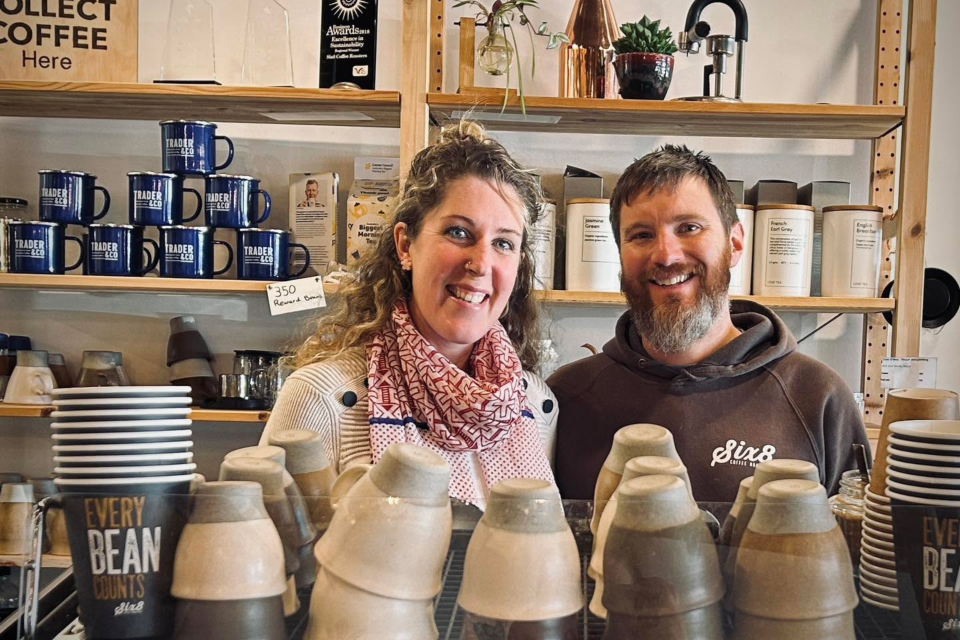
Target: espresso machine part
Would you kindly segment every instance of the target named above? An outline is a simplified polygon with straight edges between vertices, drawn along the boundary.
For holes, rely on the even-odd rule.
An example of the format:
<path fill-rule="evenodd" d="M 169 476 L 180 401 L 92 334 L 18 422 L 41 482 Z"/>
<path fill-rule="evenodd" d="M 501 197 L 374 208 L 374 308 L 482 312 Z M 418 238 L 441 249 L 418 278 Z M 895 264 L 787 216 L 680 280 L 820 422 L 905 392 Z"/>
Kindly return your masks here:
<path fill-rule="evenodd" d="M 684 30 L 679 35 L 678 42 L 679 50 L 688 55 L 699 51 L 701 41 L 705 41 L 707 46 L 707 54 L 713 57 L 712 63 L 704 66 L 703 95 L 678 98 L 678 100 L 695 101 L 740 102 L 742 97 L 744 56 L 744 49 L 748 34 L 748 22 L 746 10 L 741 0 L 695 0 L 688 12 Z M 708 23 L 699 20 L 704 8 L 718 2 L 730 7 L 736 17 L 735 37 L 727 35 L 709 35 L 710 27 Z M 728 72 L 728 59 L 735 56 L 736 60 L 734 97 L 723 95 L 723 78 Z"/>

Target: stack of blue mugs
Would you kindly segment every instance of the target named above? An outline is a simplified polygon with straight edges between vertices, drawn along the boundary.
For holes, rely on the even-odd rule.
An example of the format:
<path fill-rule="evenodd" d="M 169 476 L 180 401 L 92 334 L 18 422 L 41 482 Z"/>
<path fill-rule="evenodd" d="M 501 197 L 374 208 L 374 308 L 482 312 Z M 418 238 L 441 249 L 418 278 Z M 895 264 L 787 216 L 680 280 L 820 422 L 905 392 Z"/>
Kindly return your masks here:
<path fill-rule="evenodd" d="M 216 173 L 233 162 L 234 144 L 228 137 L 216 135 L 217 124 L 200 121 L 173 120 L 160 122 L 163 172 L 138 171 L 128 173 L 129 224 L 104 224 L 95 222 L 107 214 L 110 203 L 109 191 L 96 184 L 96 176 L 79 171 L 40 171 L 40 222 L 14 221 L 10 223 L 11 272 L 59 274 L 84 266 L 84 274 L 103 276 L 142 276 L 159 267 L 160 277 L 208 279 L 229 271 L 235 254 L 230 244 L 213 238 L 217 228 L 237 230 L 237 275 L 239 279 L 281 281 L 302 275 L 309 267 L 309 252 L 305 246 L 291 241 L 289 231 L 257 229 L 271 214 L 272 203 L 269 193 L 261 188 L 258 178 Z M 81 257 L 74 265 L 64 265 L 66 241 L 76 241 L 81 247 Z M 291 275 L 291 253 L 296 247 L 305 253 L 303 269 Z M 215 265 L 214 246 L 220 244 L 228 250 L 226 264 L 218 270 Z M 198 190 L 185 187 L 185 179 L 199 176 L 205 179 L 205 198 Z M 216 140 L 225 141 L 228 155 L 224 164 L 216 164 Z M 81 225 L 86 228 L 85 239 L 65 235 L 66 225 Z M 192 214 L 185 216 L 184 193 L 190 193 L 196 201 Z M 159 228 L 159 244 L 144 235 L 146 226 Z M 95 191 L 104 193 L 104 205 L 96 212 Z M 199 217 L 202 210 L 205 215 L 205 226 L 186 226 Z"/>

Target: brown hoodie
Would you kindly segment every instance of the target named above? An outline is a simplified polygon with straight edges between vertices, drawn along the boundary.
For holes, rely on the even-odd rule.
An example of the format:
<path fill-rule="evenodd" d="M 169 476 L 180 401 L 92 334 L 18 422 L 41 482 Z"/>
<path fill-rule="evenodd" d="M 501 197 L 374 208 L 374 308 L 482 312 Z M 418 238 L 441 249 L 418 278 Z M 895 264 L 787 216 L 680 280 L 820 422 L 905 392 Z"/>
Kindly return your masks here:
<path fill-rule="evenodd" d="M 731 303 L 732 321 L 742 334 L 701 363 L 685 367 L 668 366 L 652 359 L 642 346 L 640 337 L 627 312 L 617 322 L 615 338 L 606 344 L 601 353 L 563 367 L 546 381 L 558 398 L 559 412 L 555 465 L 556 481 L 564 499 L 592 500 L 595 482 L 617 429 L 633 423 L 653 423 L 667 427 L 673 433 L 678 451 L 687 468 L 696 500 L 703 502 L 733 502 L 741 479 L 751 475 L 757 463 L 774 458 L 804 459 L 816 464 L 829 494 L 837 493 L 841 472 L 855 467 L 851 444 L 869 444 L 854 397 L 842 378 L 829 367 L 796 351 L 797 343 L 784 323 L 770 310 L 754 302 L 740 301 Z"/>

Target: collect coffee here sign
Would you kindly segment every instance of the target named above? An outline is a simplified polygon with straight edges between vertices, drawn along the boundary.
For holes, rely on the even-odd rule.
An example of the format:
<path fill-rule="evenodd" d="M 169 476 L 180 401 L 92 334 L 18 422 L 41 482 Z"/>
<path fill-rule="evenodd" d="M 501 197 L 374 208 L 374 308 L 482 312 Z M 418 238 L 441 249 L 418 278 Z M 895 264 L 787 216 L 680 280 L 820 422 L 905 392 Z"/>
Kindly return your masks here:
<path fill-rule="evenodd" d="M 0 80 L 15 80 L 137 82 L 138 76 L 138 0 L 0 0 Z"/>

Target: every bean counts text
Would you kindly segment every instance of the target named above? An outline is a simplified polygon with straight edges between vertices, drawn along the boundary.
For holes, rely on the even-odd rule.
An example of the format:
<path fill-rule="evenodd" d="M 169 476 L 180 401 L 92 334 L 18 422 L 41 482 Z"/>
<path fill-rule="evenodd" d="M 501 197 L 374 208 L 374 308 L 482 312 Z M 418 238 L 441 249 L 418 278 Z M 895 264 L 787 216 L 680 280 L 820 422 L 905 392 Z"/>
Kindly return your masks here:
<path fill-rule="evenodd" d="M 111 21 L 113 10 L 120 0 L 0 0 L 0 46 L 12 44 L 23 47 L 53 47 L 67 54 L 72 50 L 108 50 L 108 31 L 104 24 Z M 37 51 L 24 48 L 21 54 L 22 67 L 70 69 L 74 64 L 68 55 L 42 55 Z"/>

